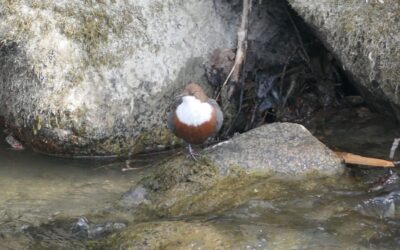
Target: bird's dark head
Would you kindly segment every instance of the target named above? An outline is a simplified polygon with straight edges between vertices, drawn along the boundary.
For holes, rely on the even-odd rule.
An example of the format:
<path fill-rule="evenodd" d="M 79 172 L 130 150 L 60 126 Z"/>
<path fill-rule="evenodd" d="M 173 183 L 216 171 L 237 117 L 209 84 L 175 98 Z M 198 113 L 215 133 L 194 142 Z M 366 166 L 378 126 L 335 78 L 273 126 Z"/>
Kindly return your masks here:
<path fill-rule="evenodd" d="M 193 96 L 199 100 L 203 102 L 206 102 L 208 99 L 207 95 L 205 94 L 203 90 L 198 84 L 194 83 L 189 83 L 191 84 L 186 85 L 183 91 L 182 92 L 181 96 Z"/>

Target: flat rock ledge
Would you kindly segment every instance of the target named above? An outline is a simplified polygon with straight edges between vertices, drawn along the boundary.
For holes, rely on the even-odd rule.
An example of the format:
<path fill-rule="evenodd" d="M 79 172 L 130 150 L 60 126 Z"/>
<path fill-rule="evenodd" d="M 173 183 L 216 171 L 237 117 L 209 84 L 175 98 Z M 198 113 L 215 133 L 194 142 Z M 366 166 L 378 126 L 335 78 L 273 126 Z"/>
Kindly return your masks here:
<path fill-rule="evenodd" d="M 205 150 L 207 156 L 218 168 L 222 174 L 227 174 L 234 165 L 249 172 L 256 172 L 280 175 L 285 179 L 290 178 L 299 178 L 309 176 L 330 176 L 342 173 L 344 168 L 340 161 L 334 153 L 316 138 L 302 125 L 290 123 L 275 123 L 262 126 L 228 140 Z"/>

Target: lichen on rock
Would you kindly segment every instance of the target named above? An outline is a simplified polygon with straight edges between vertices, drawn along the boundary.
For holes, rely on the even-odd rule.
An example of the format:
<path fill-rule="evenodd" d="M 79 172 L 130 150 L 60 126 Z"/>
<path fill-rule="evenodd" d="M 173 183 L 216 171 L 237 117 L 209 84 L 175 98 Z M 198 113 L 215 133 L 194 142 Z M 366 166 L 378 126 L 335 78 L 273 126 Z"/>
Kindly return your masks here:
<path fill-rule="evenodd" d="M 163 148 L 176 144 L 177 140 L 167 131 L 164 119 L 171 99 L 182 86 L 190 81 L 205 83 L 203 64 L 214 49 L 233 46 L 235 37 L 233 26 L 223 16 L 235 16 L 231 9 L 221 9 L 221 13 L 217 13 L 211 0 L 193 1 L 168 0 L 136 1 L 49 1 L 3 0 L 0 9 L 1 72 L 0 115 L 13 133 L 26 144 L 41 152 L 67 156 L 124 155 Z"/>

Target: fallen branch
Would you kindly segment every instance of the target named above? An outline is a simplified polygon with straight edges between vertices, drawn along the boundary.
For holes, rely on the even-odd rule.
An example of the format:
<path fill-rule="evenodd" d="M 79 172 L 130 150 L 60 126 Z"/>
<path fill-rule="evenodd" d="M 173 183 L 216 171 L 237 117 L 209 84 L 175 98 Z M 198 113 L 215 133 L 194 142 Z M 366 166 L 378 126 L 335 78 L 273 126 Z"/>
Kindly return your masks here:
<path fill-rule="evenodd" d="M 359 165 L 375 167 L 388 168 L 392 168 L 400 166 L 400 162 L 397 162 L 391 161 L 375 158 L 366 157 L 350 153 L 344 152 L 339 152 L 335 151 L 336 154 L 342 159 L 345 164 L 355 164 Z"/>

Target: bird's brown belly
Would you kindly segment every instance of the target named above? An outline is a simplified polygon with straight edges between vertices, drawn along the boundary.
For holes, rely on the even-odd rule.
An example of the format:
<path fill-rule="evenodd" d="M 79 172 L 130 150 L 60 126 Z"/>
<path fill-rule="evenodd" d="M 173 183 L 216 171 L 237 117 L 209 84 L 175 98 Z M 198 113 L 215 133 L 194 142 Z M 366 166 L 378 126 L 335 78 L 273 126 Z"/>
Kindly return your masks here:
<path fill-rule="evenodd" d="M 215 114 L 213 114 L 211 120 L 202 124 L 198 126 L 193 126 L 183 123 L 175 116 L 174 120 L 175 126 L 175 134 L 180 138 L 191 144 L 201 144 L 214 134 L 216 129 L 216 118 Z"/>

